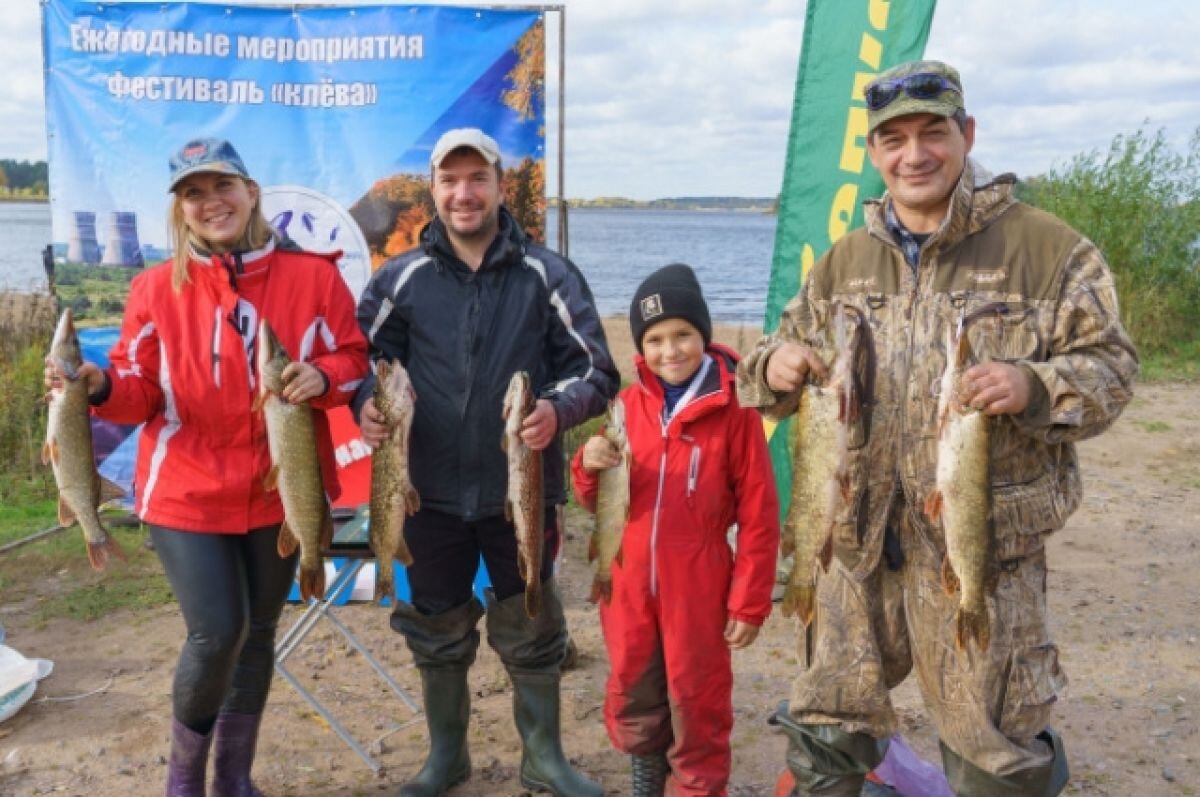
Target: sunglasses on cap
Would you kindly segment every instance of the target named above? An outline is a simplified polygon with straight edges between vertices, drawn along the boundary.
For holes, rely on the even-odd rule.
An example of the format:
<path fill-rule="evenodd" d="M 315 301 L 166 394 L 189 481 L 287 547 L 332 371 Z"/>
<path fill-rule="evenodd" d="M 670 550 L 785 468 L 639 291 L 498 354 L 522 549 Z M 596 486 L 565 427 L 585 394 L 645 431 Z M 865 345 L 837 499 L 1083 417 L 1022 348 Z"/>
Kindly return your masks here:
<path fill-rule="evenodd" d="M 961 89 L 946 77 L 931 73 L 916 73 L 891 80 L 879 82 L 868 86 L 864 93 L 864 98 L 869 111 L 879 111 L 895 100 L 901 91 L 912 98 L 920 100 L 931 100 L 948 91 L 961 95 Z"/>

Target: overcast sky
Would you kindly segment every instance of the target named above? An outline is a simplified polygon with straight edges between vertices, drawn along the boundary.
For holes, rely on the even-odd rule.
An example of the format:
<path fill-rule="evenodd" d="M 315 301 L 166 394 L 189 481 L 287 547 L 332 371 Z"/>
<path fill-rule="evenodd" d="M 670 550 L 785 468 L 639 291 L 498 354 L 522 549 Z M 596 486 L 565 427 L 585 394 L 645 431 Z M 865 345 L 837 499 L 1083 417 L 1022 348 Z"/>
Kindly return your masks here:
<path fill-rule="evenodd" d="M 770 196 L 779 192 L 803 26 L 804 2 L 790 0 L 566 0 L 566 194 L 571 197 L 618 195 L 642 199 L 688 195 Z M 968 110 L 979 119 L 975 155 L 992 170 L 1036 174 L 1066 162 L 1073 154 L 1107 147 L 1116 134 L 1163 128 L 1178 152 L 1200 125 L 1200 1 L 1174 0 L 939 0 L 926 55 L 953 63 L 962 73 Z M 37 160 L 46 158 L 39 6 L 37 0 L 2 0 L 0 32 L 0 157 Z"/>

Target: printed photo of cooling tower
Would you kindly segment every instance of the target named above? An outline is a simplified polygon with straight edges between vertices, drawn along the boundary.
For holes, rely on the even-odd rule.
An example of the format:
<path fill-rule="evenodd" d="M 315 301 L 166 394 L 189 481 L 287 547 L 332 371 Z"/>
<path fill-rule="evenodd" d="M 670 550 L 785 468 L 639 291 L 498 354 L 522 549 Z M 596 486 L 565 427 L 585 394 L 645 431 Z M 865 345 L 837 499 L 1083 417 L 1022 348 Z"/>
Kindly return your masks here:
<path fill-rule="evenodd" d="M 146 259 L 138 238 L 136 213 L 119 211 L 105 213 L 102 217 L 104 241 L 103 248 L 99 242 L 97 232 L 97 213 L 90 211 L 75 211 L 71 214 L 72 224 L 69 235 L 66 256 L 66 262 L 88 265 L 116 266 L 131 268 L 143 268 Z"/>

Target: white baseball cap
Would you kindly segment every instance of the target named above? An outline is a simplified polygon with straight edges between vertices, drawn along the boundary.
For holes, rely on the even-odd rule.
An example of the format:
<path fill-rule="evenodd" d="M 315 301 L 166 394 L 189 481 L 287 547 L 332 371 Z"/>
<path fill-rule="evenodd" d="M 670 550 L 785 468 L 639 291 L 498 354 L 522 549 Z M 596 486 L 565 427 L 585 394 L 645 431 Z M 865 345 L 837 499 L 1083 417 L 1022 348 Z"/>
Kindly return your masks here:
<path fill-rule="evenodd" d="M 448 154 L 459 148 L 468 147 L 479 153 L 489 165 L 495 165 L 500 159 L 500 152 L 496 141 L 478 128 L 458 128 L 447 131 L 439 138 L 432 151 L 431 158 L 431 165 L 436 168 Z"/>

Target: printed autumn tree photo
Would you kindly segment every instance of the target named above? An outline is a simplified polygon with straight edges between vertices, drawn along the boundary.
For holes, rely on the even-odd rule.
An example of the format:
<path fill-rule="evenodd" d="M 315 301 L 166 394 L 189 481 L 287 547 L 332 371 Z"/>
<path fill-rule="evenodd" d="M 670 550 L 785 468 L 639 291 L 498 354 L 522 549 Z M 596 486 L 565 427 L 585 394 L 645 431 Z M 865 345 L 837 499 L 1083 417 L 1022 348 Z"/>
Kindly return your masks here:
<path fill-rule="evenodd" d="M 377 270 L 386 259 L 419 245 L 420 232 L 435 215 L 428 174 L 399 173 L 379 180 L 350 208 L 350 213 L 360 227 L 369 245 L 372 267 Z M 492 84 L 503 105 L 512 110 L 522 122 L 543 118 L 545 97 L 545 37 L 543 21 L 537 21 L 513 46 L 518 59 L 499 85 Z M 504 203 L 529 237 L 540 242 L 545 241 L 545 160 L 527 155 L 518 162 L 504 165 Z M 544 141 L 544 126 L 538 126 L 537 138 Z"/>

